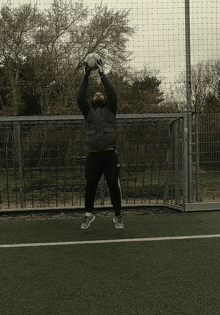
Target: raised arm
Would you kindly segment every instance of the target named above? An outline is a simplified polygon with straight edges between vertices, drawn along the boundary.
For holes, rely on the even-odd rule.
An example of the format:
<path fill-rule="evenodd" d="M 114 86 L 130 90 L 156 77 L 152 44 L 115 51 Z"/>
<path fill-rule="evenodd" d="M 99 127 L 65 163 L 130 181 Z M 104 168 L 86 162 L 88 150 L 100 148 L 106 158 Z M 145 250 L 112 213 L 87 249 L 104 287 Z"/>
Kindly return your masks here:
<path fill-rule="evenodd" d="M 103 75 L 102 77 L 101 75 L 101 80 L 105 89 L 105 91 L 107 96 L 106 105 L 109 109 L 110 110 L 116 115 L 117 111 L 117 95 L 116 90 L 113 85 L 109 78 L 105 75 Z"/>
<path fill-rule="evenodd" d="M 97 65 L 99 69 L 99 74 L 101 78 L 101 80 L 105 89 L 106 94 L 107 96 L 106 105 L 116 116 L 117 110 L 117 95 L 116 90 L 113 85 L 109 78 L 104 74 L 103 67 L 102 63 L 98 62 L 97 61 Z"/>
<path fill-rule="evenodd" d="M 83 78 L 80 84 L 77 97 L 77 103 L 80 110 L 83 116 L 86 118 L 88 114 L 90 109 L 90 105 L 87 99 L 88 79 L 89 80 L 90 71 L 85 69 L 85 73 Z"/>

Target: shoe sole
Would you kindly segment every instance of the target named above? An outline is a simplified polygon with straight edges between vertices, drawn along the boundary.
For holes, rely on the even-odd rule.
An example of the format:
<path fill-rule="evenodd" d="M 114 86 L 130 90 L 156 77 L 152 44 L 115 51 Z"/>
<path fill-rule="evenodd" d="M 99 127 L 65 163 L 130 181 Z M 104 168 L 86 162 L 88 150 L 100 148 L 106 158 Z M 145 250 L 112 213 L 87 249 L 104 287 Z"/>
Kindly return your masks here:
<path fill-rule="evenodd" d="M 115 224 L 115 227 L 118 229 L 124 229 L 124 226 L 120 227 Z M 114 219 L 116 218 L 113 218 L 113 222 L 116 223 L 118 222 Z"/>
<path fill-rule="evenodd" d="M 95 220 L 95 216 L 94 215 L 92 219 L 86 227 L 83 227 L 81 226 L 82 229 L 86 229 L 89 228 L 90 224 Z"/>

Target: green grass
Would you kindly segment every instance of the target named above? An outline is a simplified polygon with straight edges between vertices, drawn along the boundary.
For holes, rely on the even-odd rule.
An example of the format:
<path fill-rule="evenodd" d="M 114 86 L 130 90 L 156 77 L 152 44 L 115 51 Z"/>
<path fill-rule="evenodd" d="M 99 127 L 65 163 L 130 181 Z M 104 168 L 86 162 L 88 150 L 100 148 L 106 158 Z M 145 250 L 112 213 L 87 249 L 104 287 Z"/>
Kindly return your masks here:
<path fill-rule="evenodd" d="M 97 315 L 151 315 L 192 314 L 215 315 L 219 314 L 219 239 L 178 240 L 134 243 L 120 243 L 46 247 L 0 249 L 1 291 L 1 300 L 0 315 L 47 315 L 58 314 L 67 315 L 71 314 L 80 315 L 84 314 Z M 115 229 L 111 217 L 98 217 L 89 229 L 84 231 L 80 229 L 81 219 L 1 222 L 0 237 L 0 244 L 87 240 L 110 239 L 203 234 L 214 234 L 219 233 L 219 211 L 218 212 L 201 213 L 162 215 L 148 215 L 128 216 L 124 217 L 125 229 L 120 231 Z"/>

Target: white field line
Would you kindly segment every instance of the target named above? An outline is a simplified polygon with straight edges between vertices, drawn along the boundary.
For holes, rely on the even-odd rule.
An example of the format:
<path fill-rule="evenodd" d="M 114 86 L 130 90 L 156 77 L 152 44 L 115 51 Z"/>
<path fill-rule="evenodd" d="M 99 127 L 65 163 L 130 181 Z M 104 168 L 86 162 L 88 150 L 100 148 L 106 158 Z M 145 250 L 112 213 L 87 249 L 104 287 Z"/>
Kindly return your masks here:
<path fill-rule="evenodd" d="M 180 240 L 202 239 L 215 238 L 220 238 L 220 234 L 213 234 L 209 235 L 198 235 L 184 236 L 164 237 L 141 238 L 125 239 L 105 240 L 84 241 L 76 241 L 58 242 L 38 243 L 33 243 L 13 244 L 6 244 L 0 245 L 0 248 L 10 248 L 29 247 L 33 247 L 52 246 L 56 246 L 77 245 L 98 244 L 118 243 L 135 242 L 144 242 L 159 241 Z"/>

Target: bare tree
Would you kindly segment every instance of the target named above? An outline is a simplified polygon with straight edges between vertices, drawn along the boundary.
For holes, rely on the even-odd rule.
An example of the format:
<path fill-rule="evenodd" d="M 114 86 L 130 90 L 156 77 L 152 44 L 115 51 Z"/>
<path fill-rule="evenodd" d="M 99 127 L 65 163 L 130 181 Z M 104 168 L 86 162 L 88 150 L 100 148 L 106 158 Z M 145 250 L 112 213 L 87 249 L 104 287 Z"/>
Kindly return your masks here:
<path fill-rule="evenodd" d="M 33 36 L 32 38 L 33 31 L 38 25 L 39 14 L 36 6 L 32 6 L 31 4 L 26 4 L 14 9 L 6 5 L 1 9 L 0 14 L 0 42 L 2 53 L 0 60 L 1 66 L 5 66 L 5 70 L 9 84 L 11 85 L 11 94 L 12 114 L 19 114 L 19 107 L 22 105 L 21 92 L 22 81 L 20 80 L 19 73 L 21 66 L 22 62 L 28 53 L 30 53 L 33 49 L 34 45 Z"/>
<path fill-rule="evenodd" d="M 39 11 L 37 5 L 33 6 L 30 4 L 22 5 L 17 8 L 10 6 L 3 6 L 0 12 L 0 43 L 3 53 L 0 61 L 7 71 L 8 76 L 11 87 L 11 104 L 10 113 L 19 114 L 19 107 L 23 106 L 22 92 L 25 83 L 39 95 L 41 110 L 43 114 L 48 114 L 71 113 L 71 109 L 74 105 L 74 99 L 81 75 L 83 61 L 87 54 L 94 51 L 100 54 L 103 59 L 108 62 L 108 69 L 113 65 L 115 70 L 120 69 L 122 64 L 125 65 L 129 58 L 129 54 L 126 48 L 126 44 L 133 32 L 133 28 L 129 27 L 129 11 L 122 10 L 118 11 L 111 9 L 104 5 L 96 6 L 91 13 L 85 6 L 83 1 L 73 2 L 70 0 L 54 0 L 49 8 L 44 11 Z M 28 81 L 25 81 L 25 76 L 21 76 L 23 64 L 30 73 Z"/>
<path fill-rule="evenodd" d="M 93 52 L 97 52 L 107 63 L 108 70 L 113 65 L 115 70 L 120 68 L 122 63 L 124 66 L 130 57 L 126 49 L 126 44 L 134 30 L 128 24 L 129 11 L 116 11 L 105 6 L 101 5 L 95 7 L 92 13 L 85 8 L 82 2 L 76 3 L 60 1 L 55 0 L 51 9 L 44 13 L 42 22 L 42 26 L 37 35 L 37 41 L 42 58 L 38 58 L 37 62 L 41 61 L 41 66 L 36 65 L 37 72 L 39 76 L 41 84 L 41 98 L 43 113 L 71 113 L 74 101 L 74 96 L 78 88 L 83 62 L 87 54 Z M 62 104 L 63 108 L 59 105 Z"/>
<path fill-rule="evenodd" d="M 191 70 L 192 76 L 191 84 L 192 96 L 192 111 L 197 112 L 202 112 L 207 110 L 207 101 L 209 102 L 211 98 L 219 99 L 219 87 L 220 65 L 220 60 L 208 60 L 206 61 L 199 62 L 193 66 Z M 177 97 L 182 101 L 185 97 L 185 73 L 183 73 L 180 78 L 181 88 L 178 89 L 178 91 L 176 90 Z"/>
<path fill-rule="evenodd" d="M 77 45 L 81 48 L 77 50 L 79 52 L 77 69 L 80 67 L 87 54 L 94 52 L 99 53 L 102 58 L 106 60 L 110 69 L 113 65 L 114 70 L 119 69 L 121 64 L 126 63 L 129 59 L 130 54 L 127 52 L 126 45 L 129 39 L 134 33 L 134 29 L 129 26 L 129 10 L 116 11 L 105 6 L 101 4 L 94 8 L 94 14 L 86 25 L 80 29 L 80 31 L 77 35 Z"/>

